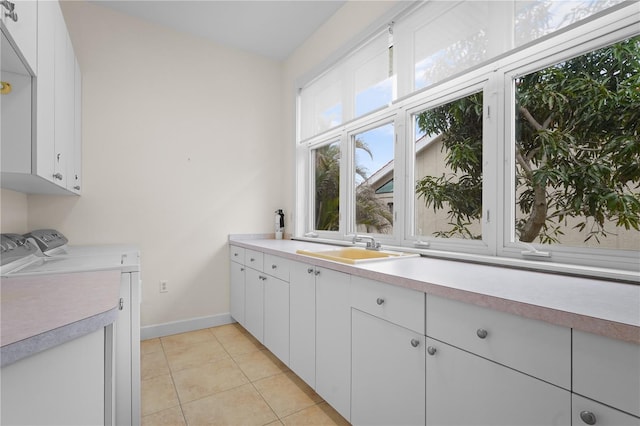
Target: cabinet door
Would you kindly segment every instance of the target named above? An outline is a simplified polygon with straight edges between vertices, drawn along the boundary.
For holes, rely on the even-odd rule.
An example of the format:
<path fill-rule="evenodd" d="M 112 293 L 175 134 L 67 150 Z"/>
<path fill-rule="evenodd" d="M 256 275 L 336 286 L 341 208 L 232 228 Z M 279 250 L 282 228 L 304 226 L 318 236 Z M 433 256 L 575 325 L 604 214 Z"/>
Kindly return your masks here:
<path fill-rule="evenodd" d="M 55 84 L 55 145 L 54 182 L 67 189 L 67 182 L 71 181 L 68 175 L 68 166 L 72 159 L 74 120 L 74 101 L 75 97 L 74 90 L 74 74 L 75 66 L 72 46 L 61 10 L 57 9 L 58 15 L 56 19 L 55 38 L 55 72 L 54 76 Z"/>
<path fill-rule="evenodd" d="M 309 265 L 292 261 L 290 272 L 290 350 L 289 367 L 312 388 L 316 387 L 315 379 L 316 357 L 316 309 L 315 305 L 316 299 L 315 268 Z"/>
<path fill-rule="evenodd" d="M 426 425 L 503 425 L 507 426 L 530 425 L 571 425 L 571 399 L 570 392 L 532 377 L 430 338 L 427 338 L 426 385 Z"/>
<path fill-rule="evenodd" d="M 231 261 L 230 264 L 230 312 L 232 317 L 243 326 L 245 326 L 245 269 L 244 265 Z"/>
<path fill-rule="evenodd" d="M 264 281 L 264 345 L 286 365 L 289 365 L 289 283 L 280 279 L 268 275 Z"/>
<path fill-rule="evenodd" d="M 425 425 L 425 355 L 424 336 L 412 331 L 352 308 L 352 395 L 351 420 L 352 424 L 375 425 Z"/>
<path fill-rule="evenodd" d="M 105 332 L 103 328 L 99 330 L 26 358 L 2 368 L 1 373 L 1 416 L 0 423 L 4 425 L 101 425 L 105 423 Z"/>
<path fill-rule="evenodd" d="M 56 27 L 60 26 L 58 20 L 62 17 L 58 1 L 48 1 L 39 3 L 38 10 L 38 65 L 39 71 L 37 81 L 37 101 L 36 105 L 37 125 L 37 135 L 35 147 L 35 155 L 36 159 L 34 172 L 41 177 L 49 181 L 53 181 L 55 152 L 55 60 L 56 38 Z"/>
<path fill-rule="evenodd" d="M 74 120 L 73 143 L 71 167 L 69 173 L 71 180 L 71 186 L 69 189 L 76 193 L 80 193 L 82 186 L 82 100 L 81 73 L 78 61 L 74 57 L 74 112 L 73 116 Z"/>
<path fill-rule="evenodd" d="M 350 403 L 351 329 L 350 324 L 351 318 L 349 294 L 350 275 L 322 268 L 316 268 L 316 321 L 316 392 L 321 396 L 344 417 L 349 421 L 350 415 Z"/>
<path fill-rule="evenodd" d="M 267 277 L 253 268 L 246 268 L 245 273 L 245 327 L 256 339 L 262 343 L 264 342 L 263 335 L 264 313 L 264 287 L 263 282 Z"/>
<path fill-rule="evenodd" d="M 579 394 L 640 417 L 640 345 L 580 331 L 573 329 L 573 391 Z"/>
<path fill-rule="evenodd" d="M 37 74 L 37 34 L 38 6 L 43 2 L 38 2 L 31 0 L 10 0 L 15 6 L 14 11 L 17 16 L 17 20 L 14 20 L 7 16 L 8 11 L 4 7 L 0 7 L 0 15 L 2 20 L 22 55 L 33 72 Z"/>

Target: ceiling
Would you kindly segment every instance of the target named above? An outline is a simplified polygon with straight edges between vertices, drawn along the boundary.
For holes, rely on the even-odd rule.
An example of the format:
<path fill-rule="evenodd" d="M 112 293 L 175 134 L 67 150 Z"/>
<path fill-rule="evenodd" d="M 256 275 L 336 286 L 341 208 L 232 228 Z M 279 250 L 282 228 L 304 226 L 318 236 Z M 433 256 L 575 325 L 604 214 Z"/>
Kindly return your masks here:
<path fill-rule="evenodd" d="M 126 1 L 108 0 L 93 0 L 94 3 L 149 21 L 184 32 L 203 37 L 224 45 L 262 55 L 277 60 L 284 60 L 347 1 L 345 0 L 291 0 L 287 1 L 273 0 L 210 0 L 200 1 L 182 0 L 130 0 Z"/>

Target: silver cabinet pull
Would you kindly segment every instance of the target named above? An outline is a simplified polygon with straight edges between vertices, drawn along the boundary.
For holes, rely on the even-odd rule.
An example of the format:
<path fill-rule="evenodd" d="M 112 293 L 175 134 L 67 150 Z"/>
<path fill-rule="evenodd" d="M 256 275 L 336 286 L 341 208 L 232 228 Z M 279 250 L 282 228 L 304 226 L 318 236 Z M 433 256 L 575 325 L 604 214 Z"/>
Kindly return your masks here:
<path fill-rule="evenodd" d="M 376 303 L 379 305 L 383 305 L 385 301 L 383 298 L 377 298 Z"/>
<path fill-rule="evenodd" d="M 437 352 L 437 349 L 435 347 L 431 346 L 430 345 L 427 349 L 427 353 L 432 356 Z"/>
<path fill-rule="evenodd" d="M 242 267 L 240 269 L 241 272 L 245 271 L 245 269 L 246 268 Z"/>
<path fill-rule="evenodd" d="M 15 22 L 19 21 L 18 20 L 18 16 L 16 12 L 14 11 L 12 11 L 8 13 L 5 12 L 5 17 L 7 17 L 11 19 Z"/>
<path fill-rule="evenodd" d="M 237 257 L 239 254 L 238 253 L 234 253 L 234 257 Z"/>
<path fill-rule="evenodd" d="M 477 335 L 480 339 L 484 339 L 487 337 L 488 333 L 489 332 L 485 329 L 479 328 L 476 333 Z"/>
<path fill-rule="evenodd" d="M 264 281 L 268 278 L 265 276 L 261 276 L 263 275 L 259 276 L 259 279 L 263 281 Z"/>
<path fill-rule="evenodd" d="M 121 298 L 119 300 L 119 310 L 123 310 L 124 306 L 124 300 L 125 299 Z"/>
<path fill-rule="evenodd" d="M 580 413 L 580 417 L 583 422 L 588 425 L 595 425 L 597 420 L 595 414 L 589 411 L 581 411 Z"/>
<path fill-rule="evenodd" d="M 54 179 L 61 180 L 63 179 L 63 175 L 60 173 L 55 173 L 53 176 Z"/>
<path fill-rule="evenodd" d="M 276 264 L 272 264 L 271 268 L 275 270 L 276 268 L 277 270 L 277 265 Z"/>
<path fill-rule="evenodd" d="M 314 268 L 308 268 L 307 270 L 307 274 L 308 273 L 310 274 L 314 272 Z"/>
<path fill-rule="evenodd" d="M 14 11 L 15 5 L 15 4 L 7 0 L 2 0 L 0 3 L 2 6 L 10 12 Z"/>
<path fill-rule="evenodd" d="M 255 258 L 250 258 L 250 262 L 254 262 L 255 260 Z"/>
<path fill-rule="evenodd" d="M 315 273 L 314 273 L 317 277 L 320 273 L 320 270 L 315 270 Z"/>
<path fill-rule="evenodd" d="M 75 190 L 80 190 L 80 186 L 78 185 L 77 185 L 73 187 Z"/>
<path fill-rule="evenodd" d="M 419 346 L 420 342 L 418 339 L 411 339 L 410 344 L 411 342 L 412 347 L 416 348 L 417 347 Z"/>

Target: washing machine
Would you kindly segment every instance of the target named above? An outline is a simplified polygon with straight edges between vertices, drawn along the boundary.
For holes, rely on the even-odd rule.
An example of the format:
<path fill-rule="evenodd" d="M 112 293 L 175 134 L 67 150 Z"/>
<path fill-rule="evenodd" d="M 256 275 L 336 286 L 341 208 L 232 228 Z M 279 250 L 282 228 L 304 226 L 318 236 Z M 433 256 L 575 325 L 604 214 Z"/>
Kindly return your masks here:
<path fill-rule="evenodd" d="M 0 277 L 14 277 L 30 275 L 43 275 L 106 270 L 119 270 L 121 274 L 120 299 L 118 318 L 113 326 L 113 353 L 114 361 L 112 401 L 105 401 L 112 407 L 110 424 L 119 425 L 140 425 L 140 328 L 141 278 L 139 249 L 132 245 L 76 246 L 68 245 L 68 240 L 61 232 L 50 229 L 40 229 L 24 235 L 14 234 L 1 234 L 2 255 Z"/>

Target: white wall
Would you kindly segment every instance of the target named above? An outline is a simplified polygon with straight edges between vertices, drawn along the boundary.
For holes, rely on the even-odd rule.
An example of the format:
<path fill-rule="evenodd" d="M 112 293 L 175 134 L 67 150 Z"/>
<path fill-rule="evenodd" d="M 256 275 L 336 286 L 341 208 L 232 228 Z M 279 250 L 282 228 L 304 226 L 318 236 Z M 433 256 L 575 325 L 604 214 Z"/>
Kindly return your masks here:
<path fill-rule="evenodd" d="M 74 244 L 135 243 L 141 247 L 143 289 L 142 326 L 229 313 L 227 234 L 272 232 L 273 212 L 283 205 L 283 172 L 280 164 L 283 150 L 281 64 L 259 56 L 221 47 L 211 42 L 157 26 L 90 3 L 70 1 L 63 3 L 63 11 L 83 74 L 83 192 L 82 197 L 28 196 L 28 228 L 51 227 L 61 230 Z M 170 292 L 159 294 L 159 280 L 168 280 Z"/>
<path fill-rule="evenodd" d="M 17 233 L 22 234 L 28 231 L 27 220 L 27 195 L 10 190 L 2 189 L 0 191 L 0 229 L 1 233 Z"/>

